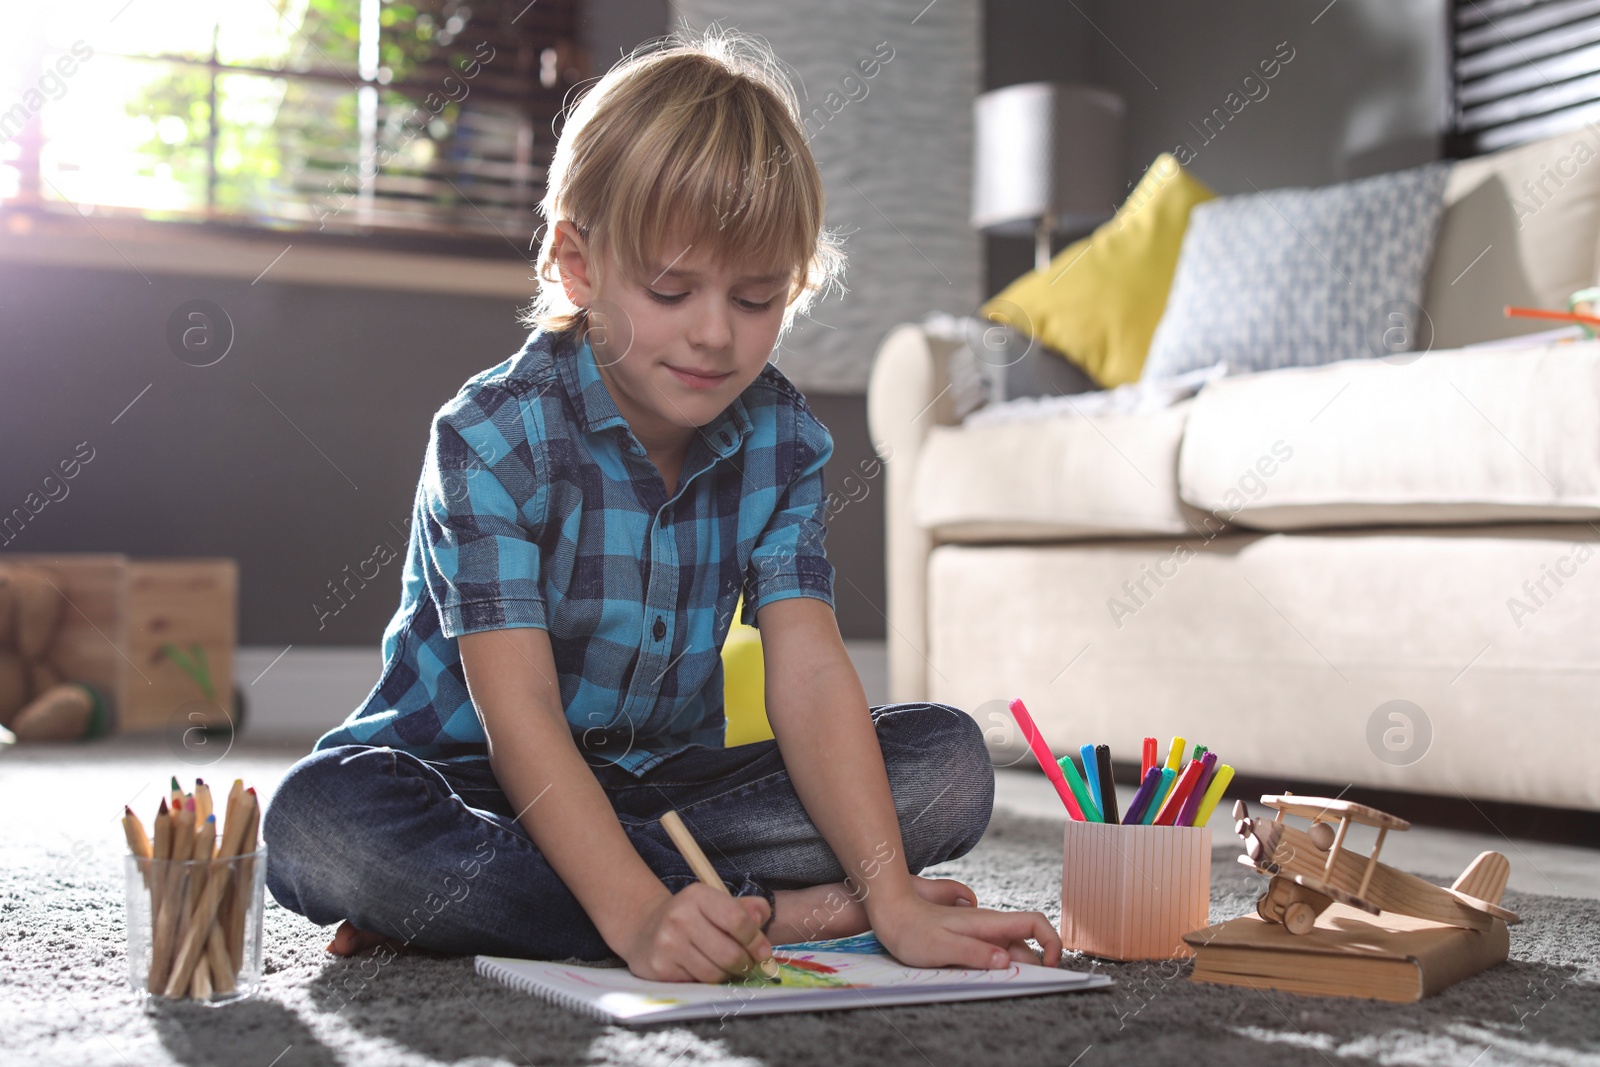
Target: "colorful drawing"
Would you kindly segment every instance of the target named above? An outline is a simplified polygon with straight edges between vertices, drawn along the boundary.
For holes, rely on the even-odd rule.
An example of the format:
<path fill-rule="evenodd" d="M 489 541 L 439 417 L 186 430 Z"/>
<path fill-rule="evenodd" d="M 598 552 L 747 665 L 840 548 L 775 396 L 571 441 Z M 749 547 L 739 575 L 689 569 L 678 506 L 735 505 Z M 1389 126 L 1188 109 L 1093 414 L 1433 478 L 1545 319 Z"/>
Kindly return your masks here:
<path fill-rule="evenodd" d="M 864 954 L 886 954 L 886 950 L 871 930 L 857 935 L 832 939 L 792 943 L 776 946 L 777 950 L 793 952 L 803 950 L 841 952 Z"/>

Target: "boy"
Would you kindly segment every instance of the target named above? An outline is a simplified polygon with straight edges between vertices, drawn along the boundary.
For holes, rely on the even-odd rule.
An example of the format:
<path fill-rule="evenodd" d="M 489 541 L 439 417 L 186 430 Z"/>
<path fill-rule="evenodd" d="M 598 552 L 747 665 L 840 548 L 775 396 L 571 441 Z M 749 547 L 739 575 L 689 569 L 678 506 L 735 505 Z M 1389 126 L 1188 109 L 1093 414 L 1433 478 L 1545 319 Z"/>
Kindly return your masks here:
<path fill-rule="evenodd" d="M 1011 959 L 1058 961 L 1061 944 L 1042 914 L 981 910 L 967 886 L 912 873 L 971 850 L 991 815 L 993 775 L 977 724 L 957 708 L 925 703 L 868 706 L 832 615 L 832 568 L 823 551 L 823 469 L 833 441 L 769 357 L 782 333 L 842 267 L 792 93 L 769 54 L 719 34 L 636 56 L 614 68 L 582 99 L 563 133 L 549 177 L 532 335 L 517 356 L 476 376 L 436 415 L 417 495 L 400 608 L 384 634 L 385 673 L 365 703 L 287 774 L 265 819 L 271 890 L 280 903 L 320 923 L 345 920 L 330 949 L 347 954 L 389 939 L 452 952 L 593 959 L 615 954 L 646 979 L 717 981 L 749 971 L 778 943 L 873 930 L 892 953 L 911 965 L 1005 966 Z M 720 648 L 742 593 L 745 619 L 762 629 L 771 742 L 724 749 Z M 735 895 L 699 884 L 657 820 L 677 809 Z"/>

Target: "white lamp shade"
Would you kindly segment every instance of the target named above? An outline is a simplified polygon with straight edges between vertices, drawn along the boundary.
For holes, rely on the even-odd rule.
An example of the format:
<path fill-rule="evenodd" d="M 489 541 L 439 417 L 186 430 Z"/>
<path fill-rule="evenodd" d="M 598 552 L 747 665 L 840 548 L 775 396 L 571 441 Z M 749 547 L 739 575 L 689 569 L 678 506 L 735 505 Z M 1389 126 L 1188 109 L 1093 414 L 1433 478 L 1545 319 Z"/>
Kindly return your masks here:
<path fill-rule="evenodd" d="M 1032 235 L 1042 219 L 1053 229 L 1068 231 L 1088 229 L 1111 216 L 1124 191 L 1121 179 L 1125 106 L 1120 96 L 1107 90 L 1082 85 L 1037 82 L 1014 85 L 983 94 L 975 101 L 975 159 L 971 225 L 996 234 Z"/>

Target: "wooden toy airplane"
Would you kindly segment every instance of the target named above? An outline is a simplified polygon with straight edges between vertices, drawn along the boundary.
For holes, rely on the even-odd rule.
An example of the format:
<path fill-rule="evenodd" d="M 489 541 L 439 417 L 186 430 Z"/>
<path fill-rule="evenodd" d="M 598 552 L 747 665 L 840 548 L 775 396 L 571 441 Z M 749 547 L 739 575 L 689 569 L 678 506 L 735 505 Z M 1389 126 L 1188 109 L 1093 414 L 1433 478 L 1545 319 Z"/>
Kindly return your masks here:
<path fill-rule="evenodd" d="M 1258 915 L 1298 935 L 1310 931 L 1318 915 L 1335 901 L 1375 914 L 1386 911 L 1475 930 L 1488 929 L 1495 919 L 1517 923 L 1519 916 L 1500 906 L 1509 876 L 1509 861 L 1498 852 L 1482 852 L 1448 890 L 1377 861 L 1388 830 L 1409 830 L 1409 822 L 1370 807 L 1343 800 L 1288 795 L 1263 795 L 1261 802 L 1278 812 L 1272 822 L 1252 819 L 1243 801 L 1235 803 L 1236 832 L 1244 839 L 1247 854 L 1238 860 L 1273 878 L 1257 905 Z M 1379 829 L 1371 855 L 1363 857 L 1344 848 L 1345 833 L 1352 822 Z M 1305 831 L 1283 821 L 1285 813 L 1311 820 L 1311 826 Z"/>

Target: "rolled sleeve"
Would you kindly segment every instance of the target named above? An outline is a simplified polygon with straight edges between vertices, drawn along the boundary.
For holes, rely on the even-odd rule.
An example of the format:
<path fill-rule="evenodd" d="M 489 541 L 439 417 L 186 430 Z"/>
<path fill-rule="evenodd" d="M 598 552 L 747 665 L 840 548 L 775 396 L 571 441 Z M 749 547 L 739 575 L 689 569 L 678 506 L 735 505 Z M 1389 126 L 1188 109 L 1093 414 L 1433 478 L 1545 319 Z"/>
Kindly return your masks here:
<path fill-rule="evenodd" d="M 752 552 L 745 579 L 742 620 L 746 625 L 756 625 L 756 611 L 766 604 L 796 596 L 814 597 L 833 606 L 834 569 L 825 552 L 827 505 L 823 468 L 833 451 L 833 440 L 826 429 L 806 412 L 801 417 L 796 438 L 796 472 L 778 498 L 775 511 Z"/>
<path fill-rule="evenodd" d="M 418 491 L 418 506 L 429 591 L 437 606 L 442 634 L 452 639 L 471 632 L 525 626 L 547 628 L 546 602 L 540 584 L 542 570 L 537 536 L 543 520 L 538 495 L 527 490 L 538 481 L 512 448 L 491 448 L 503 457 L 499 474 L 451 423 L 440 419 L 435 422 Z"/>

